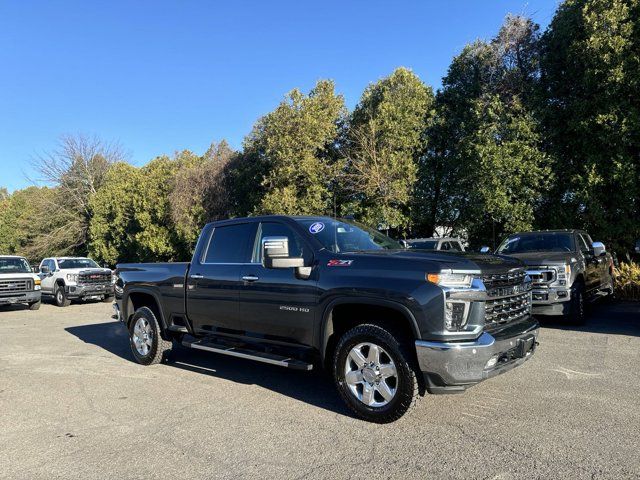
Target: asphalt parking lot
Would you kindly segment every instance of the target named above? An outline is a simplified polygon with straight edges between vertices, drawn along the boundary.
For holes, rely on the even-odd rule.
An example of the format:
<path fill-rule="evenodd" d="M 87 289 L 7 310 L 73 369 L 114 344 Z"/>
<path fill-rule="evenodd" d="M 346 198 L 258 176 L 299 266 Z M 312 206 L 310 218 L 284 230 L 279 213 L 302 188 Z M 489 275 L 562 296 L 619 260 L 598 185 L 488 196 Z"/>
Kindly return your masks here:
<path fill-rule="evenodd" d="M 533 359 L 520 368 L 470 389 L 463 395 L 425 397 L 413 412 L 392 425 L 373 425 L 352 417 L 339 399 L 328 378 L 319 373 L 288 372 L 277 367 L 180 348 L 173 362 L 146 368 L 133 362 L 124 328 L 110 318 L 111 305 L 98 303 L 59 308 L 44 304 L 39 312 L 16 307 L 0 309 L 0 478 L 22 479 L 81 478 L 450 478 L 640 478 L 640 303 L 597 307 L 585 328 L 544 322 L 538 351 Z"/>

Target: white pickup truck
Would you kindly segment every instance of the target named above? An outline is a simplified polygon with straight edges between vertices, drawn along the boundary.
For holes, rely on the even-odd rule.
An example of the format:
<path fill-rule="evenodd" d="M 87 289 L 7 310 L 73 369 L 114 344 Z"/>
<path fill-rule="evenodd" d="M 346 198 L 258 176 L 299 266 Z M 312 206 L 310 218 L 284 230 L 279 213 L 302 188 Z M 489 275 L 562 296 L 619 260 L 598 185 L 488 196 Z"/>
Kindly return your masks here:
<path fill-rule="evenodd" d="M 0 305 L 14 304 L 18 303 L 27 304 L 31 310 L 36 310 L 40 308 L 41 302 L 40 278 L 33 272 L 28 262 L 25 258 L 18 256 L 0 256 Z"/>
<path fill-rule="evenodd" d="M 60 307 L 68 306 L 72 300 L 102 300 L 106 302 L 113 302 L 114 290 L 112 279 L 112 271 L 107 268 L 102 268 L 92 259 L 81 257 L 58 257 L 43 259 L 39 267 L 43 295 L 53 296 L 55 304 Z"/>

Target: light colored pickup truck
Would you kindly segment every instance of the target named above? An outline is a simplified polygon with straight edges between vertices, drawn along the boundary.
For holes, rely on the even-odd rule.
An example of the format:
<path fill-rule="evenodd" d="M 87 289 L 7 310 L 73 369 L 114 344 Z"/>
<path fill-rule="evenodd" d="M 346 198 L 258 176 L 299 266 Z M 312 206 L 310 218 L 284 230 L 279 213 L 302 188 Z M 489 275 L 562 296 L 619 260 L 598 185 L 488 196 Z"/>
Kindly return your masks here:
<path fill-rule="evenodd" d="M 80 257 L 59 257 L 55 258 L 44 258 L 40 264 L 39 269 L 43 295 L 52 296 L 56 305 L 62 307 L 68 306 L 72 300 L 102 300 L 106 302 L 113 301 L 114 292 L 112 278 L 112 271 L 107 268 L 102 268 L 92 259 Z"/>
<path fill-rule="evenodd" d="M 0 256 L 0 305 L 15 304 L 20 303 L 27 304 L 31 310 L 36 310 L 40 308 L 41 302 L 40 278 L 34 273 L 26 259 L 19 256 Z"/>

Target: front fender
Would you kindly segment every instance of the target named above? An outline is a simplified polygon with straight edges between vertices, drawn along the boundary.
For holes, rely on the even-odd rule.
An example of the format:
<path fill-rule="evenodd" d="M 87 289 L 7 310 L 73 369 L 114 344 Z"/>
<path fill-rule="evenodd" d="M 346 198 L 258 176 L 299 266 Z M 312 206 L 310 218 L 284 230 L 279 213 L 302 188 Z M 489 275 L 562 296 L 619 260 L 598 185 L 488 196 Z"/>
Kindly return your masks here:
<path fill-rule="evenodd" d="M 350 304 L 370 305 L 390 308 L 397 311 L 405 317 L 416 339 L 420 339 L 421 335 L 417 320 L 411 310 L 401 303 L 389 300 L 374 297 L 360 296 L 356 297 L 346 296 L 341 296 L 332 300 L 324 307 L 319 326 L 319 331 L 316 338 L 320 338 L 319 347 L 322 361 L 324 361 L 327 346 L 330 337 L 334 332 L 331 315 L 334 308 L 339 305 Z"/>

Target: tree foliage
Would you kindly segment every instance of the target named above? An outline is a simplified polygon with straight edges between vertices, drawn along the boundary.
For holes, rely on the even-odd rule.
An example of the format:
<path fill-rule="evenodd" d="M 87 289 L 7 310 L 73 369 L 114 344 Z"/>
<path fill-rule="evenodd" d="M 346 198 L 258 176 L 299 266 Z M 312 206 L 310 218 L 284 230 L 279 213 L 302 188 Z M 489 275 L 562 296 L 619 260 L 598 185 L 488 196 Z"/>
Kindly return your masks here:
<path fill-rule="evenodd" d="M 41 177 L 39 180 L 52 187 L 53 194 L 47 197 L 48 204 L 44 212 L 52 224 L 33 240 L 34 248 L 38 251 L 52 250 L 64 254 L 77 254 L 87 250 L 89 225 L 92 215 L 90 204 L 91 199 L 103 184 L 110 165 L 118 161 L 124 161 L 126 157 L 119 145 L 105 143 L 97 137 L 91 137 L 83 135 L 62 136 L 58 149 L 41 155 L 35 162 Z"/>
<path fill-rule="evenodd" d="M 543 53 L 541 57 L 544 100 L 541 110 L 548 140 L 548 148 L 554 159 L 553 167 L 559 180 L 549 195 L 541 216 L 541 223 L 552 227 L 573 222 L 587 229 L 599 238 L 612 242 L 617 246 L 630 245 L 640 234 L 640 106 L 640 0 L 567 0 L 559 8 L 543 38 Z"/>
<path fill-rule="evenodd" d="M 344 149 L 347 159 L 343 183 L 348 201 L 342 208 L 343 212 L 353 214 L 366 223 L 384 228 L 407 229 L 410 224 L 410 210 L 411 196 L 415 187 L 417 170 L 417 162 L 426 145 L 425 129 L 431 117 L 434 93 L 416 75 L 406 68 L 398 68 L 389 76 L 367 87 L 360 101 L 350 117 Z"/>
<path fill-rule="evenodd" d="M 238 153 L 221 141 L 202 155 L 185 150 L 171 157 L 161 156 L 139 168 L 126 163 L 121 149 L 93 137 L 64 136 L 59 149 L 39 158 L 37 164 L 46 187 L 32 187 L 11 193 L 0 188 L 0 253 L 22 253 L 34 261 L 50 255 L 89 253 L 104 262 L 187 259 L 204 222 L 234 216 L 267 213 L 294 214 L 352 214 L 373 227 L 389 229 L 395 235 L 430 236 L 436 231 L 468 236 L 473 246 L 498 240 L 502 235 L 532 228 L 579 227 L 624 253 L 640 235 L 640 0 L 564 0 L 544 33 L 529 17 L 509 15 L 493 39 L 472 41 L 455 56 L 436 94 L 409 69 L 399 68 L 367 87 L 351 113 L 331 80 L 321 80 L 306 94 L 295 88 L 275 108 L 257 121 Z"/>
<path fill-rule="evenodd" d="M 258 186 L 260 195 L 256 202 L 254 213 L 306 214 L 327 213 L 331 211 L 333 197 L 331 184 L 339 169 L 334 144 L 346 113 L 342 96 L 335 93 L 334 82 L 321 79 L 307 96 L 295 88 L 275 110 L 259 120 L 245 143 L 245 161 L 249 166 L 251 174 L 247 180 L 247 187 L 254 189 Z"/>
<path fill-rule="evenodd" d="M 421 234 L 431 235 L 437 227 L 444 227 L 451 233 L 471 235 L 475 243 L 495 242 L 495 237 L 520 229 L 530 229 L 534 223 L 534 213 L 550 177 L 549 161 L 543 150 L 539 122 L 535 114 L 539 74 L 539 28 L 528 19 L 509 15 L 496 37 L 489 42 L 477 41 L 465 47 L 452 63 L 436 98 L 436 115 L 432 126 L 428 128 L 427 135 L 431 142 L 420 163 L 420 178 L 417 197 L 421 202 L 417 212 L 417 227 Z"/>

